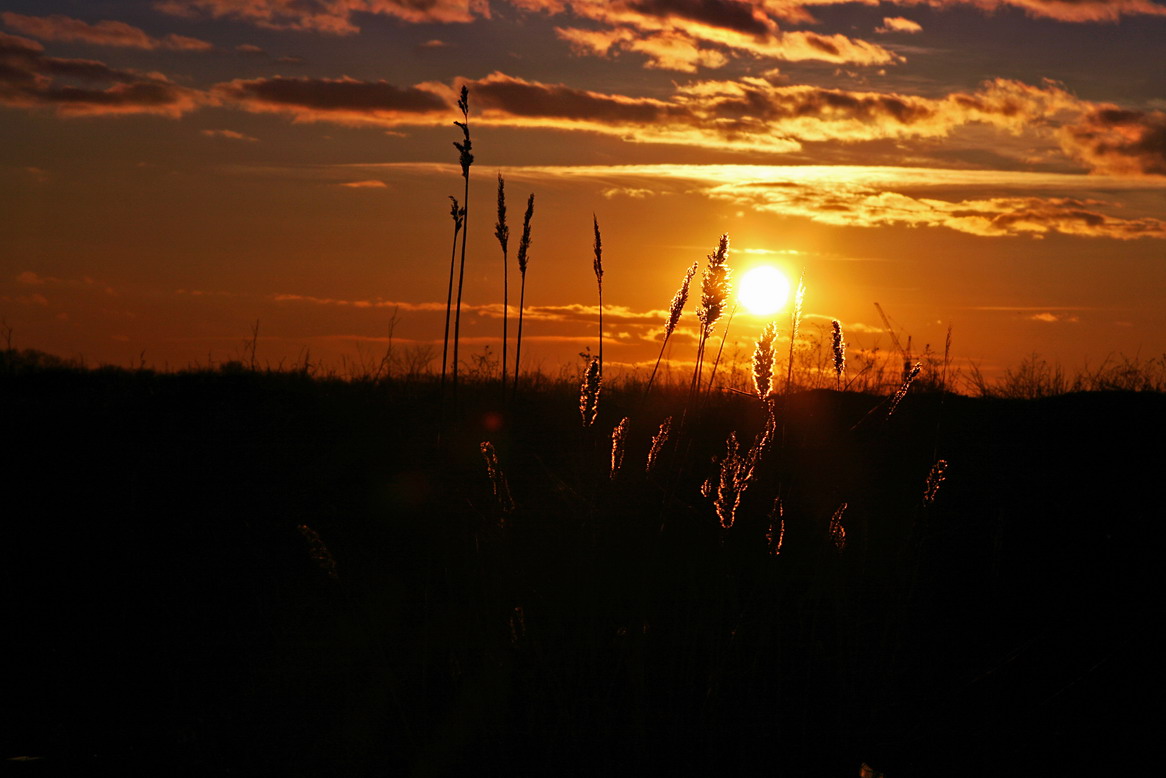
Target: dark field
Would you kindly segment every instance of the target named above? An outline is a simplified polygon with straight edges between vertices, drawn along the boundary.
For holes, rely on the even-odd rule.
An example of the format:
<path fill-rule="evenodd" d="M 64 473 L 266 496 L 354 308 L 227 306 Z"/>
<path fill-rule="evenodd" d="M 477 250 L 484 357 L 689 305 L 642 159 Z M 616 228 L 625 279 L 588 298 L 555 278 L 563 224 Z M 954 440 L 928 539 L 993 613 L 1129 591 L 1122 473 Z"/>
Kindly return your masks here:
<path fill-rule="evenodd" d="M 705 775 L 858 776 L 864 762 L 889 777 L 1136 775 L 1158 760 L 1163 611 L 1161 483 L 1166 396 L 1154 393 L 1083 393 L 1026 402 L 911 393 L 885 424 L 877 396 L 817 391 L 778 400 L 779 435 L 727 531 L 699 490 L 734 429 L 746 446 L 763 425 L 759 401 L 739 394 L 716 398 L 678 429 L 651 476 L 643 471 L 650 439 L 666 415 L 680 416 L 684 394 L 660 391 L 645 408 L 633 391 L 605 390 L 594 429 L 580 429 L 577 385 L 548 386 L 521 395 L 505 414 L 496 384 L 462 386 L 460 411 L 439 445 L 437 382 L 345 382 L 240 370 L 171 374 L 5 367 L 0 379 L 4 545 L 2 754 L 9 772 L 31 775 Z M 502 513 L 478 448 L 493 441 L 517 507 Z M 780 492 L 787 530 L 781 555 L 766 553 L 767 513 Z M 623 471 L 609 479 L 611 429 L 625 415 L 631 419 Z M 921 499 L 928 472 L 938 457 L 949 461 L 948 478 L 929 507 Z M 826 527 L 844 501 L 845 548 L 836 550 Z"/>

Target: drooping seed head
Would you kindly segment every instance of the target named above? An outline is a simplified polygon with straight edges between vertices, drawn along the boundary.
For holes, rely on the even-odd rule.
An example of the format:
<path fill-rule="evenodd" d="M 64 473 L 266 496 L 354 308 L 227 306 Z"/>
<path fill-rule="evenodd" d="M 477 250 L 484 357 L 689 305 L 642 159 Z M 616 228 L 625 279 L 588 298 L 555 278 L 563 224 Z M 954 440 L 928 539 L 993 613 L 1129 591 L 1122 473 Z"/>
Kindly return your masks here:
<path fill-rule="evenodd" d="M 647 460 L 646 472 L 651 472 L 655 465 L 661 451 L 664 445 L 669 438 L 671 430 L 672 417 L 668 416 L 660 426 L 658 433 L 653 437 Z"/>
<path fill-rule="evenodd" d="M 674 331 L 682 314 L 683 309 L 687 302 L 691 281 L 698 269 L 698 263 L 694 262 L 687 271 L 682 284 L 674 296 L 670 305 L 669 314 L 665 327 L 665 338 L 667 339 Z"/>

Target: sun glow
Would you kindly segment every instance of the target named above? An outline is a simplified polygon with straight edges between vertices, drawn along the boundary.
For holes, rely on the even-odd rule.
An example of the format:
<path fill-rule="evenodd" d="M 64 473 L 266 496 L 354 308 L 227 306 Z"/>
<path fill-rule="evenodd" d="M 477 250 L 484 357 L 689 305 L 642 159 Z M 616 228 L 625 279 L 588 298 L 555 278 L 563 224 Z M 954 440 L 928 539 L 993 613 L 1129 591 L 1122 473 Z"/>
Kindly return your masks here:
<path fill-rule="evenodd" d="M 786 305 L 790 292 L 790 282 L 778 269 L 769 265 L 763 265 L 752 268 L 743 274 L 738 285 L 738 296 L 741 303 L 750 313 L 757 315 L 767 315 L 779 310 Z"/>

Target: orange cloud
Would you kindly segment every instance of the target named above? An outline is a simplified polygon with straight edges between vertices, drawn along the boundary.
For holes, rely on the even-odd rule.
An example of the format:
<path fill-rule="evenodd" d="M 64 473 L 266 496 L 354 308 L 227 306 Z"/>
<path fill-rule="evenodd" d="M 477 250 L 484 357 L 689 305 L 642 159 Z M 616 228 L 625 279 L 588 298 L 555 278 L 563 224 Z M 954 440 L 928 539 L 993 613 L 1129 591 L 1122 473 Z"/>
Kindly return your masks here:
<path fill-rule="evenodd" d="M 1055 233 L 1081 237 L 1121 239 L 1166 238 L 1166 220 L 1150 216 L 1125 218 L 1113 214 L 1116 203 L 1068 194 L 1074 190 L 1166 189 L 1166 179 L 1103 179 L 1097 176 L 989 171 L 828 166 L 671 165 L 632 165 L 624 166 L 531 167 L 503 169 L 507 179 L 589 179 L 608 187 L 614 182 L 658 192 L 694 192 L 741 207 L 838 226 L 855 227 L 899 226 L 943 227 L 982 237 L 1028 236 L 1038 238 Z M 954 190 L 985 194 L 956 199 L 936 195 Z M 1019 196 L 1011 193 L 1015 190 L 1060 192 L 1054 196 Z M 431 168 L 403 163 L 387 166 L 429 172 Z"/>
<path fill-rule="evenodd" d="M 1068 22 L 1116 22 L 1126 16 L 1155 15 L 1159 16 L 1166 15 L 1166 7 L 1151 0 L 887 0 L 893 3 L 903 5 L 926 5 L 937 8 L 944 8 L 969 5 L 989 12 L 1010 7 L 1022 10 L 1029 16 Z M 832 0 L 811 0 L 807 5 L 825 4 Z"/>
<path fill-rule="evenodd" d="M 384 181 L 377 179 L 371 179 L 369 180 L 364 180 L 345 182 L 341 183 L 340 186 L 353 189 L 383 189 L 389 187 Z"/>
<path fill-rule="evenodd" d="M 877 33 L 883 34 L 890 33 L 904 33 L 913 34 L 921 32 L 923 29 L 921 25 L 911 20 L 901 17 L 884 17 L 882 25 L 874 30 Z"/>
<path fill-rule="evenodd" d="M 205 101 L 199 91 L 173 84 L 159 74 L 144 74 L 133 71 L 113 69 L 100 61 L 46 57 L 40 44 L 26 38 L 0 33 L 0 105 L 25 108 L 49 107 L 63 116 L 150 114 L 178 117 L 196 108 Z M 58 79 L 86 82 L 94 86 L 78 86 L 60 83 Z"/>
<path fill-rule="evenodd" d="M 11 12 L 0 13 L 0 18 L 6 26 L 19 32 L 43 40 L 87 43 L 94 45 L 135 48 L 148 50 L 161 49 L 184 51 L 205 51 L 213 49 L 213 45 L 205 41 L 185 36 L 171 34 L 161 38 L 154 38 L 141 29 L 123 22 L 107 20 L 91 23 L 58 14 L 41 17 L 29 16 Z"/>
<path fill-rule="evenodd" d="M 239 19 L 263 27 L 278 29 L 307 30 L 340 35 L 355 34 L 360 28 L 353 22 L 353 16 L 358 13 L 385 15 L 413 23 L 463 23 L 490 16 L 488 0 L 314 0 L 310 2 L 290 2 L 286 0 L 159 0 L 153 4 L 156 10 L 186 18 L 210 17 Z"/>
<path fill-rule="evenodd" d="M 1087 164 L 1094 171 L 1120 175 L 1166 175 L 1166 111 L 1141 111 L 1123 110 L 1113 105 L 1102 105 L 1088 110 L 1077 122 L 1062 127 L 1058 134 L 1065 152 Z"/>
<path fill-rule="evenodd" d="M 789 8 L 772 7 L 768 4 L 733 0 L 573 0 L 564 3 L 524 0 L 517 4 L 528 10 L 539 10 L 553 14 L 566 13 L 601 25 L 601 29 L 557 28 L 558 35 L 569 42 L 576 53 L 607 56 L 621 50 L 647 54 L 646 67 L 695 72 L 699 67 L 718 68 L 727 63 L 730 55 L 739 54 L 786 61 L 816 60 L 840 64 L 885 65 L 903 61 L 902 57 L 875 44 L 838 34 L 824 35 L 809 31 L 783 31 L 772 16 L 790 17 Z"/>
<path fill-rule="evenodd" d="M 257 138 L 235 131 L 226 129 L 203 129 L 200 134 L 209 137 L 215 137 L 233 140 L 238 140 L 252 142 L 258 142 Z"/>
<path fill-rule="evenodd" d="M 1067 157 L 1100 172 L 1141 175 L 1166 173 L 1166 111 L 1138 112 L 1080 100 L 1052 81 L 1036 86 L 1006 79 L 987 80 L 977 90 L 937 97 L 775 84 L 764 78 L 748 77 L 733 81 L 703 80 L 677 86 L 669 98 L 632 97 L 534 81 L 495 72 L 480 80 L 468 81 L 474 122 L 493 126 L 586 131 L 613 135 L 632 142 L 674 144 L 775 154 L 797 152 L 807 143 L 848 144 L 865 141 L 945 138 L 960 128 L 978 125 L 1024 137 L 1055 150 L 1057 141 Z M 453 87 L 435 82 L 400 87 L 381 81 L 276 77 L 250 80 L 240 79 L 216 85 L 210 92 L 217 101 L 250 111 L 286 113 L 299 120 L 387 126 L 447 126 L 452 113 Z"/>

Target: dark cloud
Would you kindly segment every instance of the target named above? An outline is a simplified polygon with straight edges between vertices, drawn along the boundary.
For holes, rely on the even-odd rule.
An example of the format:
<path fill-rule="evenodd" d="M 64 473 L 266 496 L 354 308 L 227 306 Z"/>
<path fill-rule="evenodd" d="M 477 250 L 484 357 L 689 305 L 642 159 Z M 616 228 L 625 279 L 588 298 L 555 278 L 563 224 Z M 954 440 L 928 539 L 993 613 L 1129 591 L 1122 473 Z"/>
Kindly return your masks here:
<path fill-rule="evenodd" d="M 1092 170 L 1121 175 L 1166 175 L 1166 111 L 1143 111 L 1125 110 L 1112 106 L 1101 106 L 1086 112 L 1078 122 L 1062 127 L 1060 135 L 1065 151 L 1088 165 Z"/>
<path fill-rule="evenodd" d="M 43 107 L 51 108 L 63 115 L 91 115 L 145 113 L 178 116 L 197 107 L 203 99 L 198 91 L 174 85 L 159 75 L 114 69 L 99 61 L 45 57 L 41 45 L 26 39 L 0 33 L 0 104 L 22 108 Z M 84 82 L 88 86 L 80 86 L 70 82 Z"/>
<path fill-rule="evenodd" d="M 757 36 L 771 35 L 776 29 L 776 25 L 751 3 L 734 0 L 633 0 L 627 3 L 627 9 L 649 16 L 683 19 L 714 27 L 726 29 Z"/>
<path fill-rule="evenodd" d="M 273 77 L 251 80 L 239 79 L 216 85 L 213 92 L 221 100 L 251 111 L 288 113 L 303 121 L 328 120 L 342 122 L 366 122 L 388 124 L 418 122 L 419 116 L 429 114 L 440 115 L 443 121 L 451 108 L 448 98 L 434 91 L 417 87 L 398 87 L 383 81 L 366 82 L 348 78 L 327 79 Z"/>

